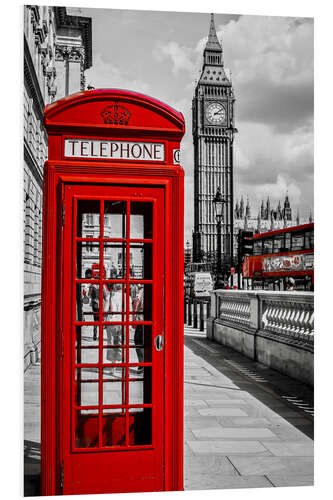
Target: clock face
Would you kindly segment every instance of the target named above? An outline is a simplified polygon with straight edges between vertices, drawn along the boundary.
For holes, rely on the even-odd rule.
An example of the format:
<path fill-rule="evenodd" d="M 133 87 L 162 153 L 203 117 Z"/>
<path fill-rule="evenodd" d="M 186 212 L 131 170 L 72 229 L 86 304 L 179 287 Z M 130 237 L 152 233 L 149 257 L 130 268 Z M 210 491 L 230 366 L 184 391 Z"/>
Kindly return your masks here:
<path fill-rule="evenodd" d="M 212 103 L 207 106 L 206 111 L 206 117 L 209 122 L 213 124 L 220 124 L 224 122 L 226 114 L 225 109 L 223 105 L 218 103 Z"/>

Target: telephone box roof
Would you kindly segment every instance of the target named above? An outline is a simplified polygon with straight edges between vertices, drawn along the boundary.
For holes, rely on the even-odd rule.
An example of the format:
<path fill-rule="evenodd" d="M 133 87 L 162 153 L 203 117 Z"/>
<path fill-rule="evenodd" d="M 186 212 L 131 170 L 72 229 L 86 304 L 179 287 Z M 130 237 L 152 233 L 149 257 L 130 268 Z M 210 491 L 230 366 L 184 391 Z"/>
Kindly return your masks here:
<path fill-rule="evenodd" d="M 81 105 L 93 103 L 103 102 L 110 105 L 116 102 L 120 104 L 136 105 L 156 115 L 160 116 L 162 120 L 172 123 L 175 128 L 184 133 L 185 129 L 185 123 L 183 115 L 170 106 L 152 97 L 129 90 L 119 89 L 94 89 L 76 93 L 63 98 L 46 106 L 44 110 L 44 114 L 45 124 L 51 124 L 58 120 L 60 116 L 65 119 L 66 112 L 70 109 L 76 109 Z M 77 113 L 75 122 L 79 123 L 90 119 L 89 112 L 87 114 L 83 113 Z"/>

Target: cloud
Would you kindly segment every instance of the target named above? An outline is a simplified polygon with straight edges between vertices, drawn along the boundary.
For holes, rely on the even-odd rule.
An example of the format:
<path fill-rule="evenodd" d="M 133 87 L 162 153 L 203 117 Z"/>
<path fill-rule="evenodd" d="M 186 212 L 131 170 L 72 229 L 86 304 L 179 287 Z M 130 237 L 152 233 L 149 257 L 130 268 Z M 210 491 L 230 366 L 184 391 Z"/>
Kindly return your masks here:
<path fill-rule="evenodd" d="M 222 39 L 226 66 L 232 67 L 232 76 L 236 97 L 236 115 L 238 119 L 268 124 L 279 131 L 286 130 L 290 131 L 298 127 L 305 122 L 313 118 L 313 23 L 311 19 L 301 19 L 259 16 L 242 16 L 237 21 L 232 20 L 218 31 L 218 36 Z"/>
<path fill-rule="evenodd" d="M 157 61 L 162 62 L 166 60 L 170 60 L 172 64 L 172 72 L 176 74 L 181 71 L 185 71 L 192 74 L 195 70 L 194 64 L 191 59 L 192 59 L 193 51 L 192 49 L 181 45 L 174 41 L 171 41 L 166 44 L 159 43 L 153 50 L 153 56 Z"/>
<path fill-rule="evenodd" d="M 115 64 L 110 64 L 105 62 L 101 54 L 98 53 L 94 55 L 94 63 L 92 67 L 86 71 L 86 80 L 87 84 L 91 83 L 96 88 L 119 88 L 138 91 L 136 92 L 152 95 L 153 90 L 147 81 L 143 81 L 132 77 L 126 70 L 118 68 Z"/>

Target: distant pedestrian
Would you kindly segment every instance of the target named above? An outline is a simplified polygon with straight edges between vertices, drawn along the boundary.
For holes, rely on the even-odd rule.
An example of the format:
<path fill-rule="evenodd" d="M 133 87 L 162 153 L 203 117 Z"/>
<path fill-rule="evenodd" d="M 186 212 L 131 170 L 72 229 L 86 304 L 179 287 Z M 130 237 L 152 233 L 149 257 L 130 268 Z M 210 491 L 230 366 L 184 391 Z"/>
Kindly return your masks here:
<path fill-rule="evenodd" d="M 106 329 L 107 333 L 107 345 L 116 347 L 110 347 L 107 351 L 107 360 L 113 363 L 121 361 L 122 357 L 122 348 L 120 347 L 123 343 L 123 334 L 122 334 L 124 326 L 115 324 L 113 325 L 107 325 Z M 123 313 L 126 311 L 126 297 L 123 293 L 123 285 L 119 284 L 114 284 L 111 296 L 109 310 L 110 314 L 106 321 L 119 322 L 124 321 Z M 132 302 L 129 296 L 129 308 L 132 309 Z M 110 374 L 114 372 L 114 368 L 111 368 Z"/>
<path fill-rule="evenodd" d="M 99 284 L 91 284 L 89 288 L 88 296 L 90 297 L 91 301 L 91 305 L 93 313 L 94 322 L 99 322 Z M 106 285 L 104 283 L 103 288 L 103 311 L 108 311 L 110 306 L 110 293 Z M 97 325 L 93 325 L 93 340 L 96 341 L 97 339 Z M 99 274 L 96 274 L 95 279 L 99 279 Z"/>
<path fill-rule="evenodd" d="M 295 280 L 293 278 L 289 277 L 288 279 L 287 277 L 286 283 L 286 287 L 287 291 L 291 291 L 295 290 Z"/>
<path fill-rule="evenodd" d="M 144 342 L 144 336 L 143 325 L 136 325 L 134 337 L 134 342 L 136 347 L 136 351 L 139 363 L 144 362 L 144 350 L 143 346 Z M 136 296 L 134 300 L 133 309 L 135 313 L 135 321 L 143 321 L 144 291 L 143 285 L 139 286 L 138 291 Z M 143 367 L 138 367 L 138 373 L 143 373 Z"/>

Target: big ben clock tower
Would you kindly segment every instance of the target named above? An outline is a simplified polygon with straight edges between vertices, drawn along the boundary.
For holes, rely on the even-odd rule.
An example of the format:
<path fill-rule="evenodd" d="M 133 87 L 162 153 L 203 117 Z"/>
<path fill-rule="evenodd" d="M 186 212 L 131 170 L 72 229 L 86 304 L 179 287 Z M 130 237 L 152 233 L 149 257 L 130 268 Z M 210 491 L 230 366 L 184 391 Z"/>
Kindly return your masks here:
<path fill-rule="evenodd" d="M 193 262 L 205 261 L 210 262 L 216 257 L 217 245 L 217 233 L 213 202 L 214 197 L 219 187 L 224 201 L 224 206 L 221 230 L 222 236 L 222 260 L 225 270 L 229 270 L 233 263 L 233 140 L 235 131 L 234 124 L 234 94 L 230 78 L 226 73 L 224 68 L 222 47 L 217 37 L 214 21 L 214 15 L 211 14 L 210 26 L 208 40 L 204 50 L 202 71 L 196 87 L 192 103 L 192 126 L 194 149 L 194 221 L 193 244 Z"/>

